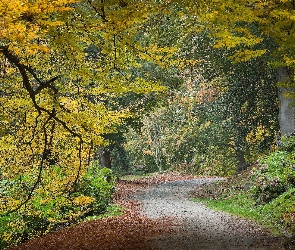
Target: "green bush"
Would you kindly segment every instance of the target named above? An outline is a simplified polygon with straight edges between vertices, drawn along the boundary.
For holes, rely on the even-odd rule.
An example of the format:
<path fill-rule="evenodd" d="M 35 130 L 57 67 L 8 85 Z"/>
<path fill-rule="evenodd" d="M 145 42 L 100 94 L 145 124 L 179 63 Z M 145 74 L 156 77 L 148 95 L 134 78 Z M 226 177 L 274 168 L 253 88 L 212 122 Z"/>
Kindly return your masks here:
<path fill-rule="evenodd" d="M 77 184 L 74 192 L 69 195 L 60 185 L 59 177 L 62 179 L 62 173 L 58 178 L 52 183 L 58 187 L 59 192 L 50 192 L 50 190 L 46 190 L 41 186 L 36 189 L 31 198 L 24 206 L 13 212 L 9 212 L 9 207 L 0 210 L 0 250 L 10 245 L 20 243 L 42 235 L 61 226 L 73 223 L 89 215 L 98 215 L 105 212 L 109 203 L 112 199 L 112 195 L 114 191 L 114 182 L 115 178 L 110 169 L 100 169 L 96 166 L 92 166 L 88 170 L 81 178 Z M 18 183 L 9 182 L 5 180 L 0 180 L 0 187 L 1 192 L 0 203 L 1 206 L 6 203 L 15 198 L 16 194 L 19 194 L 19 190 Z M 51 177 L 44 171 L 43 184 Z"/>
<path fill-rule="evenodd" d="M 265 220 L 269 221 L 276 225 L 277 227 L 282 228 L 286 231 L 294 234 L 295 230 L 295 188 L 292 188 L 287 191 L 269 203 L 264 206 L 262 211 L 265 216 Z"/>
<path fill-rule="evenodd" d="M 96 166 L 90 169 L 83 177 L 79 183 L 77 188 L 77 192 L 73 195 L 79 197 L 82 195 L 94 198 L 93 202 L 89 204 L 87 215 L 95 215 L 100 214 L 105 212 L 107 207 L 109 203 L 112 199 L 112 195 L 115 190 L 115 177 L 110 169 L 104 168 L 98 171 Z"/>
<path fill-rule="evenodd" d="M 252 180 L 256 183 L 251 190 L 252 195 L 256 200 L 257 204 L 264 204 L 269 202 L 276 198 L 282 194 L 295 186 L 295 171 L 294 167 L 295 162 L 293 153 L 289 153 L 285 151 L 278 151 L 261 160 L 260 161 L 256 168 L 253 169 L 252 176 Z"/>
<path fill-rule="evenodd" d="M 280 150 L 281 150 L 289 152 L 291 152 L 295 150 L 295 136 L 294 134 L 290 134 L 292 135 L 286 136 L 286 135 L 281 137 L 280 142 L 279 140 L 279 144 Z"/>

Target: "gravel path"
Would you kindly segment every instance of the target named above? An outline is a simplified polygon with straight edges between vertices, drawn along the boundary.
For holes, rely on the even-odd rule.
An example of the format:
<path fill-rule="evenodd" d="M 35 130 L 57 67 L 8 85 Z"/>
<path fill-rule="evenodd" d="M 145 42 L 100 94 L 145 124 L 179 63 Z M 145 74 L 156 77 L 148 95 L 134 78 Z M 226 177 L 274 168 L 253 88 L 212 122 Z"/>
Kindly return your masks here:
<path fill-rule="evenodd" d="M 236 250 L 253 249 L 258 250 L 271 249 L 283 249 L 277 239 L 262 229 L 255 223 L 224 213 L 212 210 L 200 203 L 190 201 L 189 194 L 197 185 L 219 180 L 215 178 L 204 178 L 206 179 L 185 180 L 169 182 L 145 189 L 141 192 L 134 195 L 133 198 L 142 204 L 142 213 L 148 217 L 154 219 L 158 218 L 173 217 L 176 224 L 173 226 L 173 233 L 150 238 L 153 248 L 166 250 L 191 250 L 196 249 L 201 250 L 209 249 L 215 250 L 232 249 Z"/>

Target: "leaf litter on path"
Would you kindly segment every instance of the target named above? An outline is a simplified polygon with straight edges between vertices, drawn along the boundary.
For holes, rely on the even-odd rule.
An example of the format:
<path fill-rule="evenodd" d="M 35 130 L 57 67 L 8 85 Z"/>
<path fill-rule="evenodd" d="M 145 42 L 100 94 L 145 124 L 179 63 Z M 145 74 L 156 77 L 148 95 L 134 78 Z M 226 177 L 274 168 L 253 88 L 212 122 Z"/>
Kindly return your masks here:
<path fill-rule="evenodd" d="M 172 218 L 163 218 L 156 220 L 148 218 L 140 213 L 140 203 L 131 199 L 128 197 L 142 189 L 157 184 L 181 178 L 188 179 L 192 177 L 173 174 L 159 174 L 159 175 L 132 181 L 118 181 L 116 185 L 116 192 L 114 196 L 114 202 L 119 205 L 125 207 L 123 215 L 119 216 L 84 222 L 48 234 L 16 246 L 8 248 L 12 250 L 67 250 L 93 249 L 108 250 L 142 249 L 147 250 L 152 249 L 148 243 L 148 236 L 153 236 L 165 233 L 169 233 L 174 222 Z"/>
<path fill-rule="evenodd" d="M 240 230 L 241 225 L 244 225 L 239 218 L 222 216 L 216 223 L 221 223 L 220 227 L 229 235 L 218 235 L 219 226 L 213 222 L 221 213 L 205 208 L 202 213 L 198 213 L 198 206 L 204 206 L 197 203 L 190 203 L 185 196 L 187 191 L 191 190 L 198 182 L 206 182 L 207 178 L 198 178 L 196 182 L 192 176 L 171 173 L 169 174 L 160 174 L 150 177 L 134 180 L 118 180 L 116 186 L 116 192 L 114 196 L 114 203 L 125 207 L 123 215 L 119 216 L 84 222 L 48 234 L 17 246 L 9 248 L 12 250 L 69 250 L 91 249 L 110 250 L 141 250 L 160 249 L 175 250 L 185 249 L 189 250 L 197 249 L 282 249 L 280 248 L 270 248 L 271 246 L 265 243 L 268 239 L 273 240 L 271 236 L 262 232 L 260 228 L 249 224 L 252 228 L 245 230 L 246 237 L 239 240 L 244 240 L 248 237 L 263 236 L 251 241 L 261 248 L 256 248 L 248 242 L 243 248 L 243 244 L 230 246 L 218 244 L 224 240 L 224 237 L 232 237 L 234 240 L 228 243 L 236 243 L 237 239 L 243 235 L 234 233 Z M 231 224 L 230 228 L 224 228 L 223 220 L 229 220 L 233 221 L 224 221 Z M 260 238 L 263 242 L 254 242 Z M 267 245 L 268 248 L 263 247 Z"/>

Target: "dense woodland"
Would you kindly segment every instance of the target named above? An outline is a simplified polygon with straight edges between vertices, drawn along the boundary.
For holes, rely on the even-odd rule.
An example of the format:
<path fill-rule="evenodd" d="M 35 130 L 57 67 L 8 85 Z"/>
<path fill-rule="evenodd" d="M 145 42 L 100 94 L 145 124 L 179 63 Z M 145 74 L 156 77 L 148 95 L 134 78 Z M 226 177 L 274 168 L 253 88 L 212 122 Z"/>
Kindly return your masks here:
<path fill-rule="evenodd" d="M 174 171 L 197 175 L 233 176 L 255 165 L 253 175 L 257 182 L 252 189 L 253 195 L 259 204 L 265 204 L 282 195 L 295 195 L 294 149 L 295 141 L 293 134 L 295 127 L 293 100 L 295 57 L 295 2 L 291 0 L 239 0 L 235 1 L 209 0 L 203 1 L 145 0 L 141 1 L 111 0 L 1 0 L 0 5 L 0 234 L 0 247 L 16 244 L 44 234 L 57 227 L 89 216 L 104 213 L 112 198 L 116 177 L 131 174 Z M 294 219 L 294 203 L 285 212 L 288 223 Z M 264 159 L 259 166 L 258 159 Z"/>

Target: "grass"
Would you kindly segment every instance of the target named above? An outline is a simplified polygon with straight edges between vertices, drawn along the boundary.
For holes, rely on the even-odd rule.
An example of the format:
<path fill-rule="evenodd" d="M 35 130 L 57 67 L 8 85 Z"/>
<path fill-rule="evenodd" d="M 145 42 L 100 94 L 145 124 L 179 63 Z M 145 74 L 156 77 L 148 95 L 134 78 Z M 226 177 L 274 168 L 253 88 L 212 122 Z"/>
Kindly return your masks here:
<path fill-rule="evenodd" d="M 259 218 L 258 211 L 252 206 L 253 200 L 243 194 L 237 194 L 236 196 L 226 199 L 217 200 L 207 199 L 193 199 L 194 201 L 205 202 L 208 207 L 213 208 L 217 210 L 220 210 L 225 211 L 229 213 L 241 216 L 241 217 L 250 218 L 257 221 Z"/>
<path fill-rule="evenodd" d="M 282 229 L 274 224 L 271 220 L 265 218 L 269 218 L 269 211 L 265 210 L 262 210 L 260 206 L 257 207 L 253 205 L 254 200 L 242 194 L 238 194 L 232 198 L 226 199 L 217 199 L 193 198 L 192 200 L 196 202 L 200 202 L 206 204 L 207 207 L 217 210 L 221 211 L 254 221 L 261 225 L 264 228 L 270 230 L 273 234 L 278 236 L 282 236 Z"/>
<path fill-rule="evenodd" d="M 129 174 L 131 175 L 126 175 L 118 177 L 121 179 L 119 180 L 132 181 L 140 179 L 143 179 L 148 178 L 146 177 L 153 175 L 151 174 Z"/>
<path fill-rule="evenodd" d="M 295 227 L 294 223 L 295 211 L 295 190 L 291 190 L 278 197 L 271 202 L 260 206 L 251 195 L 251 191 L 250 170 L 240 175 L 231 177 L 223 181 L 203 186 L 197 189 L 192 196 L 193 201 L 205 203 L 210 208 L 222 211 L 248 219 L 255 221 L 264 228 L 270 230 L 275 236 L 290 236 L 295 234 Z"/>
<path fill-rule="evenodd" d="M 85 221 L 96 220 L 109 217 L 113 217 L 122 215 L 124 210 L 121 206 L 112 204 L 108 206 L 105 213 L 99 215 L 89 216 L 88 216 L 82 220 Z"/>

